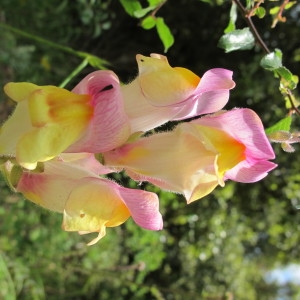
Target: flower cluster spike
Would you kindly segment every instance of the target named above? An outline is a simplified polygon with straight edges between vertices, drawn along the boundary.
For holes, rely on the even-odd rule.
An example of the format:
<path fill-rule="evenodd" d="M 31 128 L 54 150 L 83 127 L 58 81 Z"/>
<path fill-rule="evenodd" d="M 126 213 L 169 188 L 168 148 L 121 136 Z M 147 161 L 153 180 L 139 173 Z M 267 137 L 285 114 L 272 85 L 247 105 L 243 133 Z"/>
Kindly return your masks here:
<path fill-rule="evenodd" d="M 219 68 L 208 70 L 201 78 L 186 68 L 170 66 L 166 57 L 158 54 L 148 57 L 138 54 L 136 58 L 139 72 L 136 78 L 128 84 L 121 85 L 116 74 L 111 71 L 95 71 L 88 75 L 71 91 L 53 86 L 40 86 L 30 83 L 8 83 L 4 88 L 7 95 L 17 103 L 14 113 L 3 125 L 0 132 L 1 171 L 12 189 L 22 194 L 29 200 L 45 208 L 63 214 L 63 230 L 76 231 L 82 234 L 97 232 L 98 236 L 88 244 L 94 244 L 106 235 L 106 228 L 122 225 L 130 216 L 138 226 L 150 230 L 160 230 L 163 226 L 162 216 L 159 211 L 159 199 L 155 193 L 122 186 L 108 179 L 105 175 L 124 170 L 133 180 L 150 182 L 160 188 L 184 195 L 188 203 L 195 201 L 212 192 L 219 185 L 224 187 L 226 180 L 250 183 L 263 179 L 277 165 L 269 161 L 275 158 L 273 150 L 264 132 L 262 122 L 254 111 L 247 109 L 222 110 L 228 101 L 230 89 L 235 86 L 231 71 Z M 172 131 L 144 134 L 168 122 L 181 120 Z M 184 121 L 193 117 L 193 121 Z"/>

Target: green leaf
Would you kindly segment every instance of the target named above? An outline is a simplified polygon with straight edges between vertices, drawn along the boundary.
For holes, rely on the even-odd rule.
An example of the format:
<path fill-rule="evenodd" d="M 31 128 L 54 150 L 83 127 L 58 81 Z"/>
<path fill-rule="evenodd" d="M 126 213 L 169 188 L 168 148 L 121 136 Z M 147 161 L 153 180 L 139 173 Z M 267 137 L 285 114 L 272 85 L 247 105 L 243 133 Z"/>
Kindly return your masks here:
<path fill-rule="evenodd" d="M 239 50 L 247 50 L 253 48 L 255 40 L 249 28 L 243 28 L 245 29 L 238 30 L 234 30 L 222 36 L 219 41 L 218 46 L 223 49 L 228 53 L 229 52 Z"/>
<path fill-rule="evenodd" d="M 278 49 L 275 50 L 275 51 L 268 54 L 263 57 L 260 63 L 262 67 L 268 70 L 273 71 L 277 76 L 281 78 L 281 84 L 283 88 L 295 89 L 297 86 L 298 82 L 298 78 L 297 76 L 292 74 L 286 67 L 282 66 L 282 52 Z"/>
<path fill-rule="evenodd" d="M 149 17 L 144 18 L 141 23 L 141 25 L 144 29 L 148 30 L 153 28 L 154 26 L 155 28 L 156 22 L 156 18 L 152 16 L 147 16 Z"/>
<path fill-rule="evenodd" d="M 255 11 L 255 16 L 256 14 L 259 18 L 263 18 L 265 16 L 266 12 L 265 8 L 261 7 L 258 7 Z"/>
<path fill-rule="evenodd" d="M 138 10 L 134 11 L 133 16 L 137 18 L 141 18 L 145 16 L 146 14 L 156 8 L 154 7 L 156 6 L 150 6 L 146 8 L 142 8 Z"/>
<path fill-rule="evenodd" d="M 287 10 L 294 6 L 297 2 L 298 1 L 292 1 L 286 4 L 284 9 Z"/>
<path fill-rule="evenodd" d="M 276 74 L 278 74 L 281 78 L 281 83 L 286 87 L 292 90 L 296 88 L 298 83 L 298 76 L 292 74 L 286 67 L 283 66 L 275 70 Z"/>
<path fill-rule="evenodd" d="M 260 65 L 264 68 L 268 70 L 274 70 L 279 68 L 282 67 L 282 52 L 278 49 L 275 50 L 275 51 L 268 54 L 264 56 L 261 60 Z"/>
<path fill-rule="evenodd" d="M 166 1 L 167 0 L 148 0 L 149 5 L 151 6 L 155 6 L 156 7 Z"/>
<path fill-rule="evenodd" d="M 237 6 L 235 2 L 232 2 L 232 5 L 230 11 L 230 16 L 229 14 L 230 19 L 227 27 L 225 28 L 224 33 L 228 33 L 234 30 L 235 30 L 236 26 L 235 28 L 235 24 L 237 17 Z"/>
<path fill-rule="evenodd" d="M 269 12 L 272 16 L 273 15 L 278 14 L 280 10 L 280 6 L 276 6 L 276 7 L 271 8 Z"/>
<path fill-rule="evenodd" d="M 125 10 L 130 16 L 134 17 L 134 13 L 142 9 L 142 7 L 139 1 L 137 0 L 119 0 L 121 4 Z"/>
<path fill-rule="evenodd" d="M 291 124 L 292 120 L 291 116 L 288 116 L 278 122 L 272 126 L 268 128 L 265 130 L 266 134 L 270 134 L 277 131 L 290 131 Z"/>
<path fill-rule="evenodd" d="M 164 46 L 164 52 L 166 53 L 171 46 L 172 46 L 174 42 L 174 38 L 169 28 L 165 23 L 163 18 L 160 17 L 156 19 L 156 26 L 158 34 Z"/>

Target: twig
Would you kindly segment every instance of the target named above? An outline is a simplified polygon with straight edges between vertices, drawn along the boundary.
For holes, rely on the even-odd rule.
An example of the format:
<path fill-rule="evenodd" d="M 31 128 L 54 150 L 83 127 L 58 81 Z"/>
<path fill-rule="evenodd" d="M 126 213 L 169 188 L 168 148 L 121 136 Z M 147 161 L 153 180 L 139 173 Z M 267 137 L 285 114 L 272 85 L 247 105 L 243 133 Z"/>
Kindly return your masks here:
<path fill-rule="evenodd" d="M 240 10 L 243 14 L 243 16 L 249 27 L 257 42 L 261 47 L 267 54 L 271 52 L 267 46 L 262 39 L 255 26 L 251 18 L 252 17 L 251 15 L 241 3 L 239 0 L 231 0 L 236 3 Z"/>
<path fill-rule="evenodd" d="M 271 52 L 261 37 L 256 28 L 251 18 L 253 15 L 253 10 L 249 11 L 244 7 L 240 0 L 232 0 L 238 7 L 242 13 L 244 18 L 250 29 L 255 39 L 260 46 L 264 51 L 267 54 L 271 53 Z M 300 111 L 296 106 L 294 103 L 293 99 L 294 97 L 292 92 L 289 88 L 285 88 L 286 94 L 288 98 L 292 108 L 298 115 L 300 115 Z M 286 5 L 289 0 L 285 0 L 284 3 Z M 282 78 L 281 76 L 278 77 Z"/>

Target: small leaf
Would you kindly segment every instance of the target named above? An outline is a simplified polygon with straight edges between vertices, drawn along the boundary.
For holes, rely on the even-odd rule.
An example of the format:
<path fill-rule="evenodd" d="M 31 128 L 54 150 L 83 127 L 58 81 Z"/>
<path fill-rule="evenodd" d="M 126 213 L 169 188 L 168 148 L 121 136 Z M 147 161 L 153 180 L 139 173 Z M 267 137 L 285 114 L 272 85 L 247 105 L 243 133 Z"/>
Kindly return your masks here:
<path fill-rule="evenodd" d="M 155 6 L 156 7 L 166 1 L 167 0 L 148 0 L 149 5 L 151 6 Z"/>
<path fill-rule="evenodd" d="M 268 70 L 274 70 L 279 68 L 282 67 L 282 54 L 280 50 L 278 49 L 275 50 L 275 51 L 268 54 L 263 57 L 260 63 L 260 65 L 264 68 Z"/>
<path fill-rule="evenodd" d="M 271 8 L 269 12 L 271 15 L 275 15 L 276 14 L 280 11 L 280 7 L 278 6 Z"/>
<path fill-rule="evenodd" d="M 256 14 L 259 18 L 263 18 L 265 16 L 266 12 L 266 10 L 262 7 L 258 7 L 255 11 L 255 16 Z"/>
<path fill-rule="evenodd" d="M 164 46 L 164 52 L 166 53 L 171 46 L 172 46 L 174 42 L 174 38 L 169 28 L 165 23 L 163 18 L 160 17 L 156 19 L 156 26 L 158 34 Z"/>
<path fill-rule="evenodd" d="M 156 6 L 150 6 L 146 8 L 142 8 L 138 10 L 134 11 L 133 16 L 140 19 L 141 18 L 145 16 L 146 14 L 156 8 L 154 7 Z"/>
<path fill-rule="evenodd" d="M 284 8 L 286 10 L 288 10 L 289 9 L 297 3 L 297 1 L 292 1 L 288 3 L 287 3 Z"/>
<path fill-rule="evenodd" d="M 288 116 L 278 122 L 272 126 L 268 128 L 265 130 L 267 134 L 270 134 L 277 131 L 287 131 L 287 133 L 290 129 L 292 120 L 291 116 Z"/>
<path fill-rule="evenodd" d="M 232 2 L 232 5 L 230 11 L 230 16 L 229 14 L 230 19 L 227 27 L 225 28 L 224 33 L 228 33 L 234 30 L 235 30 L 236 26 L 235 28 L 235 24 L 237 17 L 237 6 L 235 2 Z"/>
<path fill-rule="evenodd" d="M 142 7 L 139 1 L 137 0 L 120 0 L 121 5 L 122 5 L 125 10 L 130 16 L 134 17 L 134 12 L 142 9 Z"/>
<path fill-rule="evenodd" d="M 154 26 L 155 28 L 156 22 L 156 18 L 152 16 L 147 16 L 149 17 L 144 18 L 141 23 L 141 25 L 144 29 L 148 30 L 153 28 Z"/>
<path fill-rule="evenodd" d="M 219 41 L 218 46 L 223 49 L 228 53 L 229 52 L 237 50 L 247 50 L 253 48 L 255 40 L 254 37 L 249 28 L 245 28 L 241 30 L 234 30 L 227 34 L 223 35 Z"/>
<path fill-rule="evenodd" d="M 275 70 L 276 74 L 278 74 L 281 78 L 281 83 L 283 86 L 292 90 L 296 88 L 298 83 L 298 76 L 292 74 L 287 68 L 282 66 L 282 67 L 279 68 Z"/>

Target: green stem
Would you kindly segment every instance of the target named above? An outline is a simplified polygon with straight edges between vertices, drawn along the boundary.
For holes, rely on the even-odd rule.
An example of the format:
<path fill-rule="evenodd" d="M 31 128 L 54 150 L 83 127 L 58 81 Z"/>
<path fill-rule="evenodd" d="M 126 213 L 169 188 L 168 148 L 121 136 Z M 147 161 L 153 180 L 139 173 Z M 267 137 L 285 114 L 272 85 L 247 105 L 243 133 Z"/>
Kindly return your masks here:
<path fill-rule="evenodd" d="M 63 88 L 76 76 L 88 65 L 88 60 L 86 57 L 78 66 L 78 67 L 71 72 L 68 76 L 69 77 L 65 78 L 63 82 L 58 86 L 62 88 Z"/>
<path fill-rule="evenodd" d="M 2 28 L 10 31 L 14 33 L 37 42 L 48 46 L 59 50 L 76 56 L 84 59 L 88 58 L 88 63 L 90 63 L 93 67 L 93 63 L 90 62 L 93 60 L 92 58 L 97 61 L 96 67 L 100 69 L 105 69 L 105 65 L 110 65 L 107 61 L 96 56 L 85 52 L 75 50 L 69 47 L 61 45 L 57 43 L 50 41 L 39 36 L 34 35 L 14 27 L 0 22 L 0 29 Z"/>
<path fill-rule="evenodd" d="M 61 45 L 43 38 L 29 33 L 11 26 L 0 22 L 0 28 L 3 28 L 12 32 L 19 35 L 24 37 L 35 41 L 39 43 L 44 44 L 51 47 L 80 57 L 85 57 L 86 55 L 85 53 L 77 51 L 69 47 Z"/>

